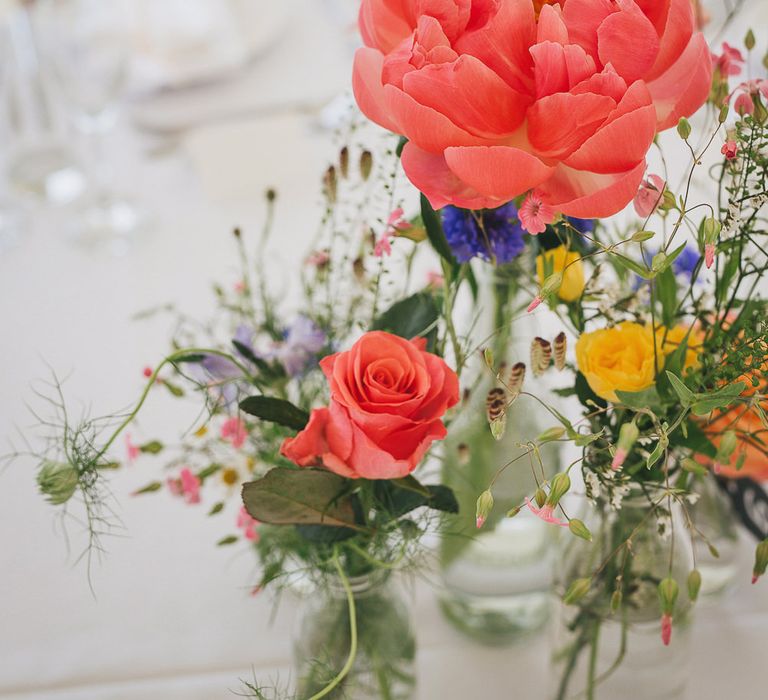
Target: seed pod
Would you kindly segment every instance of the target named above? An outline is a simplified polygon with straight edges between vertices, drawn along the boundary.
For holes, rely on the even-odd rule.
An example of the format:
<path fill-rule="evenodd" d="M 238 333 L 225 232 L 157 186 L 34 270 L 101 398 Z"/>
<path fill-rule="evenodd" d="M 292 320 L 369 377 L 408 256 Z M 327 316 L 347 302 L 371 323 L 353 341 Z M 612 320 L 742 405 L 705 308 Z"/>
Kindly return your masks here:
<path fill-rule="evenodd" d="M 561 332 L 556 337 L 554 341 L 554 360 L 555 366 L 558 371 L 562 371 L 565 367 L 566 363 L 567 343 L 567 338 L 565 332 Z"/>
<path fill-rule="evenodd" d="M 339 154 L 339 169 L 341 176 L 345 179 L 349 176 L 349 148 L 345 145 L 341 150 Z"/>
<path fill-rule="evenodd" d="M 327 170 L 323 178 L 323 191 L 329 203 L 334 204 L 337 198 L 337 184 L 338 184 L 336 168 L 332 165 Z"/>
<path fill-rule="evenodd" d="M 537 336 L 532 343 L 531 352 L 531 364 L 533 373 L 535 377 L 540 376 L 545 373 L 551 364 L 552 356 L 552 346 L 550 342 Z"/>
<path fill-rule="evenodd" d="M 371 151 L 365 150 L 361 153 L 359 165 L 361 175 L 364 180 L 368 180 L 371 174 L 373 166 L 373 157 Z"/>
<path fill-rule="evenodd" d="M 521 362 L 514 364 L 510 371 L 507 383 L 509 392 L 514 396 L 520 393 L 522 390 L 526 372 L 526 365 Z"/>
<path fill-rule="evenodd" d="M 487 417 L 493 437 L 497 440 L 502 439 L 506 425 L 506 418 L 507 396 L 506 392 L 503 388 L 495 387 L 490 390 L 486 398 L 486 403 Z"/>

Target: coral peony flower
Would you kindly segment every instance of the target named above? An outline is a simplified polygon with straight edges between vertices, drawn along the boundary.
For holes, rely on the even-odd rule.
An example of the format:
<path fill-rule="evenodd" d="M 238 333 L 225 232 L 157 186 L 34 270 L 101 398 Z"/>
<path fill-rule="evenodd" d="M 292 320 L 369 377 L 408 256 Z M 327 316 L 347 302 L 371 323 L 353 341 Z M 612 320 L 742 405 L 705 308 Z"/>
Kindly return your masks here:
<path fill-rule="evenodd" d="M 656 355 L 661 356 L 661 351 L 654 339 L 653 331 L 650 327 L 631 322 L 623 322 L 614 327 L 582 334 L 576 344 L 576 357 L 579 370 L 584 376 L 595 394 L 608 401 L 619 402 L 616 391 L 631 392 L 639 392 L 653 384 L 656 376 Z"/>
<path fill-rule="evenodd" d="M 711 88 L 712 60 L 703 36 L 696 31 L 692 0 L 562 0 L 556 3 L 526 0 L 362 0 L 358 22 L 365 46 L 357 51 L 352 84 L 358 104 L 371 120 L 409 139 L 401 154 L 405 173 L 437 209 L 448 204 L 471 209 L 493 208 L 535 189 L 556 212 L 586 218 L 609 216 L 621 210 L 634 197 L 645 170 L 645 157 L 657 132 L 671 127 L 703 105 Z"/>
<path fill-rule="evenodd" d="M 637 215 L 645 219 L 652 215 L 663 201 L 663 195 L 666 183 L 659 175 L 651 174 L 641 184 L 634 198 L 634 207 Z"/>
<path fill-rule="evenodd" d="M 349 350 L 326 357 L 320 363 L 330 385 L 331 400 L 328 407 L 313 410 L 308 425 L 296 437 L 285 440 L 280 451 L 283 455 L 301 466 L 322 466 L 340 475 L 351 478 L 383 479 L 400 478 L 413 471 L 433 442 L 445 438 L 446 430 L 441 419 L 447 409 L 459 401 L 458 377 L 441 358 L 426 351 L 426 340 L 419 338 L 409 341 L 385 332 L 375 331 L 364 334 Z"/>
<path fill-rule="evenodd" d="M 539 284 L 543 285 L 547 277 L 552 274 L 563 273 L 563 279 L 557 294 L 560 299 L 567 302 L 572 302 L 580 298 L 585 286 L 585 278 L 581 256 L 577 251 L 569 250 L 563 245 L 543 252 L 537 256 L 536 263 Z"/>

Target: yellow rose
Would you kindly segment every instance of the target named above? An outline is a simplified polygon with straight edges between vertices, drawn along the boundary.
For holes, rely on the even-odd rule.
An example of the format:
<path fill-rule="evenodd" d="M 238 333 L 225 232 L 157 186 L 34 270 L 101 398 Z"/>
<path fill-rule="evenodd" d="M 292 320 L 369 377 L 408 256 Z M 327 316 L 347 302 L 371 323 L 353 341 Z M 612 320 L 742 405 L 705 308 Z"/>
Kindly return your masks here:
<path fill-rule="evenodd" d="M 668 330 L 663 327 L 657 329 L 657 338 L 659 343 L 663 345 L 663 351 L 665 355 L 671 355 L 683 343 L 690 328 L 690 334 L 686 351 L 686 357 L 684 365 L 684 369 L 694 368 L 699 366 L 699 356 L 701 352 L 704 338 L 704 333 L 700 330 L 696 328 L 692 329 L 684 324 L 680 324 Z M 666 331 L 666 338 L 663 337 Z"/>
<path fill-rule="evenodd" d="M 585 285 L 584 272 L 580 254 L 575 251 L 568 250 L 565 245 L 561 245 L 556 248 L 545 251 L 538 255 L 536 263 L 539 282 L 541 286 L 550 274 L 563 273 L 563 280 L 557 295 L 565 302 L 571 302 L 581 298 Z"/>
<path fill-rule="evenodd" d="M 625 322 L 613 327 L 582 334 L 576 344 L 576 355 L 578 367 L 595 393 L 602 398 L 614 402 L 618 402 L 617 391 L 638 392 L 652 385 L 656 377 L 656 366 L 654 334 L 650 327 L 631 322 Z"/>

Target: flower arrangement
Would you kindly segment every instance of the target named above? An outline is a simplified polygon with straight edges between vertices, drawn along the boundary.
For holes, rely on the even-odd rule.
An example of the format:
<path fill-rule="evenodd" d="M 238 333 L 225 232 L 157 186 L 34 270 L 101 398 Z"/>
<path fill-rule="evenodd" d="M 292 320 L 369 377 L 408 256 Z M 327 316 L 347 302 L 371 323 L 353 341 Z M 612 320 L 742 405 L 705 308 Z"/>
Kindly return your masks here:
<path fill-rule="evenodd" d="M 302 569 L 317 581 L 339 581 L 347 603 L 341 618 L 324 622 L 326 652 L 340 638 L 345 645 L 298 695 L 315 699 L 340 691 L 351 677 L 356 651 L 378 643 L 379 626 L 364 640 L 356 622 L 354 580 L 414 561 L 414 548 L 436 512 L 469 515 L 475 529 L 489 528 L 504 518 L 537 518 L 569 535 L 556 583 L 563 602 L 564 638 L 554 657 L 561 670 L 553 697 L 597 697 L 632 653 L 637 627 L 652 625 L 663 649 L 685 628 L 703 583 L 694 543 L 709 544 L 690 513 L 703 483 L 713 482 L 736 497 L 734 515 L 759 539 L 752 576 L 755 583 L 768 568 L 768 527 L 743 499 L 768 502 L 760 484 L 768 475 L 768 397 L 763 376 L 768 358 L 764 279 L 768 266 L 765 205 L 768 200 L 768 80 L 735 81 L 755 53 L 756 37 L 749 31 L 742 50 L 727 44 L 714 56 L 700 32 L 704 11 L 690 0 L 596 2 L 592 0 L 362 0 L 359 23 L 365 46 L 358 51 L 353 70 L 354 96 L 366 117 L 394 134 L 383 171 L 402 171 L 420 193 L 418 213 L 406 217 L 410 201 L 394 197 L 397 176 L 371 176 L 375 158 L 366 149 L 359 154 L 359 183 L 353 183 L 348 146 L 324 177 L 328 244 L 313 251 L 305 268 L 301 311 L 287 328 L 266 283 L 262 258 L 253 266 L 238 235 L 244 273 L 233 300 L 220 289 L 217 296 L 230 322 L 231 346 L 184 341 L 154 370 L 137 408 L 100 442 L 101 421 L 70 425 L 40 466 L 39 489 L 57 506 L 81 495 L 91 522 L 100 522 L 101 475 L 115 464 L 108 452 L 123 434 L 129 459 L 168 450 L 159 440 L 137 445 L 125 433 L 154 386 L 182 394 L 188 383 L 205 397 L 209 417 L 169 463 L 174 475 L 139 488 L 141 494 L 167 488 L 193 505 L 214 477 L 233 487 L 245 481 L 235 521 L 240 537 L 255 544 L 262 567 L 261 588 Z M 495 465 L 484 486 L 468 498 L 446 483 L 426 485 L 413 474 L 451 430 L 458 412 L 476 410 L 479 385 L 486 442 L 502 440 L 515 404 L 541 407 L 554 425 L 517 443 L 517 455 Z M 502 513 L 494 493 L 499 476 L 529 461 L 536 489 Z M 532 314 L 558 323 L 551 336 L 526 338 L 530 356 L 508 356 L 515 321 Z M 440 270 L 414 290 L 413 263 L 423 255 L 439 260 Z M 490 312 L 478 290 L 491 268 L 494 297 Z M 565 468 L 554 469 L 548 446 L 573 456 Z M 350 206 L 343 195 L 363 191 L 363 203 Z M 479 317 L 491 318 L 490 335 L 477 331 Z M 390 679 L 401 673 L 391 665 L 378 675 Z M 395 292 L 384 293 L 386 275 L 395 280 Z M 632 203 L 635 215 L 617 215 Z M 666 164 L 688 164 L 675 173 Z M 479 377 L 470 372 L 481 357 Z"/>

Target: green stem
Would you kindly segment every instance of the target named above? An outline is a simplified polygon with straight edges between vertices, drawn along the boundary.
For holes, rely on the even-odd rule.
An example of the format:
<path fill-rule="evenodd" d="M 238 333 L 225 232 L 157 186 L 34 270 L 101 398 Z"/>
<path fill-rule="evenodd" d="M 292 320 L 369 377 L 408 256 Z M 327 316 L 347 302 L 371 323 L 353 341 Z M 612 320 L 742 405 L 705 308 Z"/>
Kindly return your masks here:
<path fill-rule="evenodd" d="M 318 700 L 325 697 L 335 689 L 344 679 L 349 673 L 354 663 L 357 653 L 358 640 L 357 633 L 356 607 L 353 593 L 348 579 L 341 564 L 337 548 L 334 548 L 333 561 L 347 596 L 350 627 L 350 651 L 345 665 L 328 685 L 317 693 L 311 696 L 308 700 Z"/>
<path fill-rule="evenodd" d="M 595 680 L 596 676 L 598 655 L 599 638 L 600 628 L 600 621 L 597 617 L 593 623 L 593 627 L 594 631 L 592 635 L 587 682 L 587 689 L 586 694 L 587 700 L 594 700 L 596 684 Z"/>
<path fill-rule="evenodd" d="M 118 426 L 96 456 L 96 462 L 106 453 L 126 427 L 133 421 L 141 410 L 160 372 L 166 365 L 171 364 L 186 356 L 203 354 L 220 356 L 228 360 L 241 370 L 247 379 L 254 381 L 248 369 L 230 354 L 219 350 L 195 348 L 185 348 L 169 355 L 156 367 L 149 379 L 135 407 Z"/>

